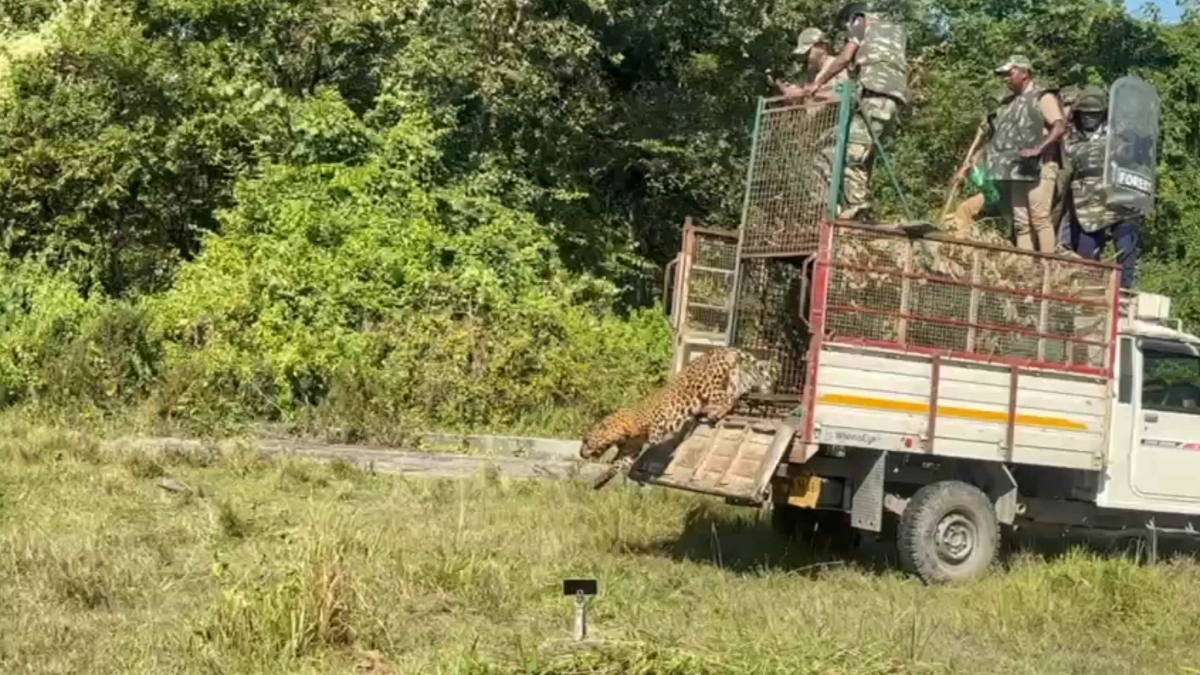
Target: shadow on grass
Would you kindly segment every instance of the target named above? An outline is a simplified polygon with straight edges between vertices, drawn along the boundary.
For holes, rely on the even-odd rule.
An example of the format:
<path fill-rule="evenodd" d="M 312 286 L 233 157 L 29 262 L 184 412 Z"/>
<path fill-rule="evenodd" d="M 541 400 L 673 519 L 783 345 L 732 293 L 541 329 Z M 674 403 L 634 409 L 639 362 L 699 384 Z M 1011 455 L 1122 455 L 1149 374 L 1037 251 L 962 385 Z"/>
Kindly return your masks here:
<path fill-rule="evenodd" d="M 688 511 L 677 535 L 641 545 L 625 546 L 625 550 L 636 555 L 656 556 L 714 566 L 737 574 L 798 573 L 812 578 L 829 569 L 847 567 L 874 574 L 899 571 L 894 520 L 885 527 L 885 531 L 874 537 L 847 537 L 849 523 L 842 524 L 840 532 L 787 537 L 774 529 L 769 512 L 761 513 L 751 508 L 702 503 L 694 506 Z M 1017 555 L 1050 563 L 1066 556 L 1073 550 L 1081 549 L 1099 556 L 1115 558 L 1131 557 L 1141 562 L 1147 561 L 1147 541 L 1133 533 L 1117 536 L 1103 533 L 1024 528 L 1016 532 L 1004 532 L 999 562 L 1000 569 L 1007 569 Z M 1187 556 L 1200 560 L 1200 540 L 1160 536 L 1158 543 L 1158 561 L 1165 562 L 1176 556 Z"/>
<path fill-rule="evenodd" d="M 814 577 L 827 569 L 850 566 L 863 571 L 882 572 L 895 564 L 894 546 L 889 546 L 890 542 L 874 542 L 856 546 L 843 537 L 818 533 L 807 536 L 785 536 L 773 527 L 770 514 L 749 508 L 702 503 L 694 506 L 688 511 L 677 535 L 641 545 L 624 545 L 625 550 L 636 555 L 657 556 L 715 566 L 737 574 L 796 573 Z"/>
<path fill-rule="evenodd" d="M 1149 541 L 1144 532 L 1132 531 L 1096 531 L 1061 529 L 1045 526 L 1023 528 L 1014 533 L 1008 534 L 1004 549 L 1005 563 L 1016 555 L 1032 556 L 1048 563 L 1067 556 L 1072 550 L 1080 549 L 1099 556 L 1116 558 L 1129 557 L 1140 562 L 1147 562 Z M 1177 556 L 1189 557 L 1200 560 L 1200 540 L 1160 534 L 1157 545 L 1158 561 L 1163 562 Z"/>

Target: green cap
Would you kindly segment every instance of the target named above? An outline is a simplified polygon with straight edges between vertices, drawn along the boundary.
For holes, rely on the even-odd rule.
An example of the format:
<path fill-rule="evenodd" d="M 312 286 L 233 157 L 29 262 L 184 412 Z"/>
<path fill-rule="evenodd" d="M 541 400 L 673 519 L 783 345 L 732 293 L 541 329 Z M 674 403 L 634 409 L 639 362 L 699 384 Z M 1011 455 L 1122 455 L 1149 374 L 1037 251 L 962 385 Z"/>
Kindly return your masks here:
<path fill-rule="evenodd" d="M 809 27 L 802 31 L 799 36 L 796 47 L 792 54 L 801 55 L 806 54 L 815 43 L 827 41 L 824 33 L 821 29 L 814 27 Z"/>
<path fill-rule="evenodd" d="M 1066 106 L 1072 106 L 1077 102 L 1082 91 L 1080 87 L 1073 85 L 1069 85 L 1059 90 L 1059 97 L 1062 104 Z"/>
<path fill-rule="evenodd" d="M 1020 68 L 1028 71 L 1032 71 L 1032 65 L 1029 59 L 1023 55 L 1019 54 L 1015 54 L 1009 57 L 1007 61 L 995 69 L 995 73 L 1000 74 L 1005 74 L 1015 68 Z"/>
<path fill-rule="evenodd" d="M 1095 85 L 1089 85 L 1082 90 L 1073 107 L 1073 110 L 1083 112 L 1101 112 L 1107 109 L 1107 97 L 1103 89 Z"/>

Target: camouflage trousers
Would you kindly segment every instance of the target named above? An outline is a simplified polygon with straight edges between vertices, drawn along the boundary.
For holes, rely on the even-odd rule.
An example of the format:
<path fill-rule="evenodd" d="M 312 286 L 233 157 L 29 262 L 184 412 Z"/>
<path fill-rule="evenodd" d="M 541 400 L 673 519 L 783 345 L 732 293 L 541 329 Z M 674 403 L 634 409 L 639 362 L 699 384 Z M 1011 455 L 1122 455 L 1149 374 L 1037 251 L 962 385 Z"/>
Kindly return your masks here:
<path fill-rule="evenodd" d="M 819 151 L 814 153 L 812 163 L 806 167 L 810 174 L 809 179 L 814 188 L 811 193 L 815 208 L 820 209 L 828 208 L 832 171 L 836 146 L 837 128 L 834 124 L 822 134 L 819 141 Z"/>
<path fill-rule="evenodd" d="M 868 185 L 876 153 L 871 135 L 872 131 L 882 143 L 894 130 L 898 103 L 889 97 L 866 93 L 862 98 L 859 110 L 852 114 L 848 130 L 841 202 L 846 206 L 838 217 L 852 218 L 870 206 Z M 815 184 L 821 186 L 819 198 L 826 201 L 833 170 L 837 130 L 835 126 L 822 136 L 821 148 L 808 168 L 815 177 Z"/>
<path fill-rule="evenodd" d="M 895 131 L 898 108 L 898 102 L 890 97 L 864 92 L 858 110 L 852 115 L 848 131 L 843 188 L 843 201 L 846 207 L 838 217 L 852 219 L 871 207 L 869 183 L 877 153 L 872 136 L 881 144 Z"/>

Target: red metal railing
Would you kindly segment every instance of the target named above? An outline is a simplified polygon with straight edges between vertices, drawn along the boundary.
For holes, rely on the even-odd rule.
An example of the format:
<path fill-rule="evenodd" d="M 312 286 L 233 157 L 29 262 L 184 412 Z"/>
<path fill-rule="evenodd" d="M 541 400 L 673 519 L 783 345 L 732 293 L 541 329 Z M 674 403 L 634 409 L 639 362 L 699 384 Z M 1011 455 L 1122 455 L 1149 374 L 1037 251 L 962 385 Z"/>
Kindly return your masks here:
<path fill-rule="evenodd" d="M 822 224 L 814 272 L 809 321 L 812 330 L 802 402 L 806 415 L 801 437 L 806 457 L 815 443 L 815 396 L 822 350 L 826 342 L 878 348 L 930 356 L 933 367 L 927 432 L 930 452 L 936 435 L 938 383 L 943 357 L 1005 366 L 1010 376 L 1009 418 L 1006 431 L 1007 448 L 1013 448 L 1017 385 L 1021 370 L 1034 368 L 1111 378 L 1115 367 L 1119 293 L 1119 268 L 1113 265 L 934 235 L 918 239 L 874 226 L 828 221 Z M 959 249 L 938 251 L 931 259 L 934 266 L 967 254 L 972 264 L 966 279 L 939 271 L 928 271 L 929 258 L 916 270 L 914 250 L 928 244 Z M 989 332 L 1023 337 L 998 353 L 982 351 L 978 335 Z M 938 287 L 949 301 L 939 308 L 923 307 L 919 288 L 914 302 L 914 284 Z M 955 330 L 941 333 L 945 345 L 922 337 L 907 330 L 913 324 L 948 326 Z M 1008 322 L 979 320 L 981 307 L 990 304 L 1010 310 Z M 986 279 L 985 260 L 994 263 L 993 277 L 1007 271 L 1025 272 L 1041 270 L 1041 274 L 1021 279 Z M 868 255 L 846 254 L 845 246 L 856 238 Z M 1038 310 L 1034 328 L 1021 321 L 1022 310 Z M 1072 329 L 1069 333 L 1049 329 L 1051 315 Z M 839 321 L 843 316 L 871 316 L 875 322 Z M 1031 344 L 1036 348 L 1033 356 L 1021 355 L 1020 348 Z M 1078 363 L 1078 349 L 1073 352 L 1066 345 L 1084 347 L 1083 363 Z M 1058 354 L 1046 348 L 1048 342 L 1065 345 Z M 962 312 L 961 299 L 966 298 L 966 318 L 954 315 Z M 1062 282 L 1067 288 L 1050 288 L 1052 281 Z"/>
<path fill-rule="evenodd" d="M 1115 353 L 1119 269 L 1114 265 L 940 236 L 910 238 L 903 233 L 874 226 L 837 221 L 824 223 L 810 318 L 816 339 L 810 354 L 810 371 L 815 369 L 821 341 L 873 347 L 981 362 L 1111 377 Z M 938 250 L 922 256 L 921 247 L 934 247 Z"/>

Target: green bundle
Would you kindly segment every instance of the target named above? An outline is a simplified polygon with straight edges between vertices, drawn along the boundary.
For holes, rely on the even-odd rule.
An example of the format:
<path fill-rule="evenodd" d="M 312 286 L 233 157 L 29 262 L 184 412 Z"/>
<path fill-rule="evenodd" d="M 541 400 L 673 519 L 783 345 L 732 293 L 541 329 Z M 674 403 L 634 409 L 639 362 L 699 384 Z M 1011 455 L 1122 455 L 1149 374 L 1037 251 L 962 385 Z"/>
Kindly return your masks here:
<path fill-rule="evenodd" d="M 977 164 L 972 167 L 969 175 L 969 179 L 972 184 L 984 194 L 986 207 L 993 207 L 999 204 L 1000 194 L 993 175 L 983 165 Z"/>

